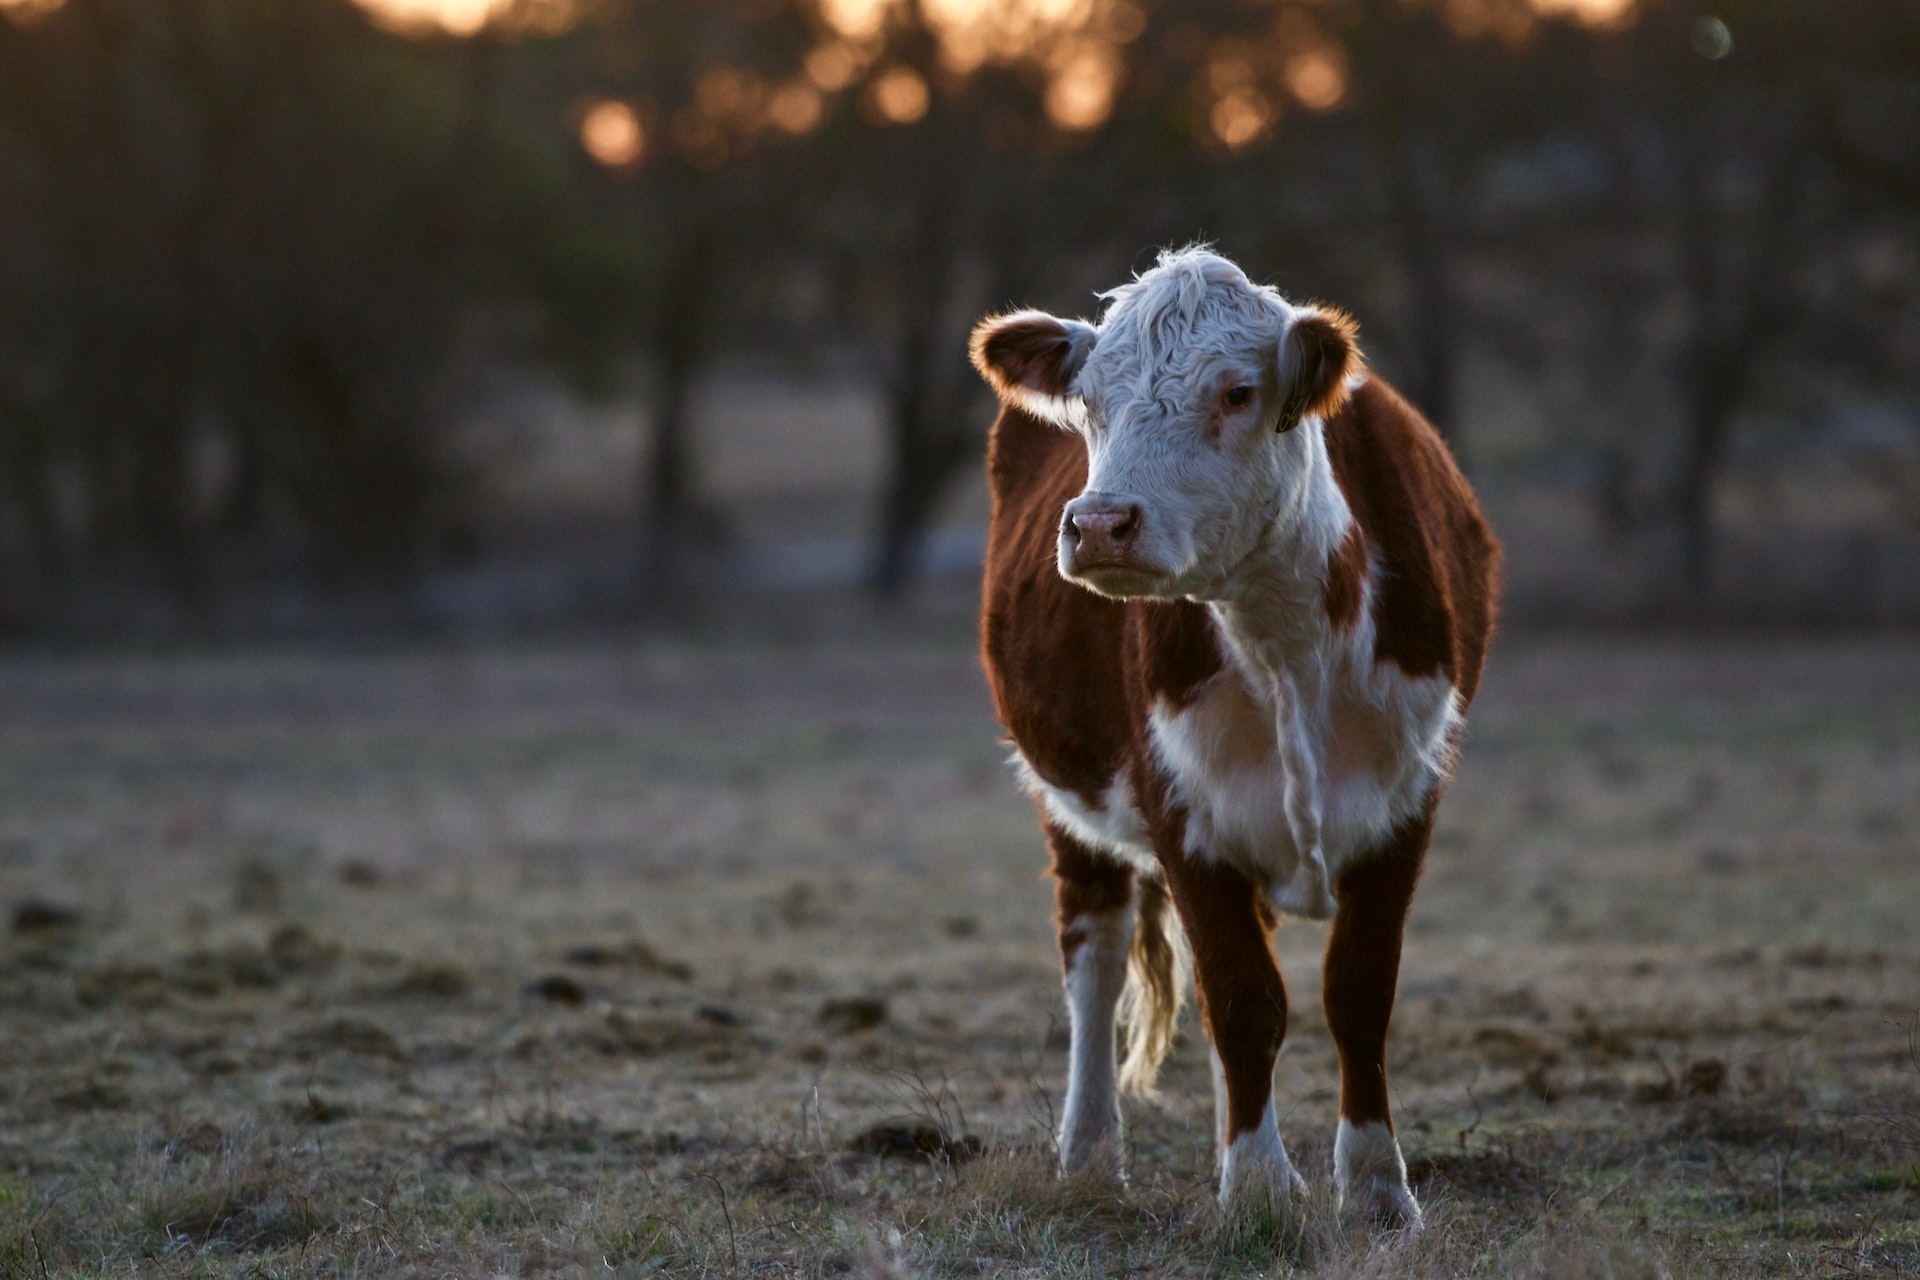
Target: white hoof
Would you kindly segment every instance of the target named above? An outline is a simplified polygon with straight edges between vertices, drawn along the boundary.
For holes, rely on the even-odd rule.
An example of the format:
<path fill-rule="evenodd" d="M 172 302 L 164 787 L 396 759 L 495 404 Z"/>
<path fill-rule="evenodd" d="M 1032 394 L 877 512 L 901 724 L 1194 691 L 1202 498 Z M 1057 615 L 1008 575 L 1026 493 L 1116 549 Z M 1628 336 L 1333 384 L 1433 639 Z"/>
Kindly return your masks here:
<path fill-rule="evenodd" d="M 1223 1205 L 1270 1203 L 1277 1206 L 1304 1196 L 1307 1190 L 1305 1181 L 1291 1164 L 1277 1130 L 1270 1103 L 1258 1127 L 1237 1136 L 1222 1153 L 1220 1172 L 1220 1198 Z"/>
<path fill-rule="evenodd" d="M 1390 1128 L 1378 1122 L 1355 1126 L 1343 1117 L 1339 1124 L 1335 1147 L 1336 1180 L 1342 1210 L 1359 1214 L 1374 1224 L 1418 1231 L 1424 1226 L 1422 1212 L 1408 1185 L 1404 1160 Z"/>

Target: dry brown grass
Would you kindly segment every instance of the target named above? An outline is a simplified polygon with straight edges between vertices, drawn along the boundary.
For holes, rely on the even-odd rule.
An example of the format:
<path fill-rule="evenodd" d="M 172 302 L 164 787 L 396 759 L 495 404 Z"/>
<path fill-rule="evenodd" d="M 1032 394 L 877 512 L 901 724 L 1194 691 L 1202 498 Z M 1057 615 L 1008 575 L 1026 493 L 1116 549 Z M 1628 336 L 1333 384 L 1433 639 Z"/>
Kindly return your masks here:
<path fill-rule="evenodd" d="M 1321 930 L 1290 923 L 1278 943 L 1295 998 L 1292 1035 L 1277 1076 L 1286 1137 L 1316 1193 L 1284 1219 L 1222 1214 L 1212 1205 L 1207 1066 L 1189 1021 L 1154 1102 L 1130 1107 L 1133 1178 L 1127 1187 L 1053 1176 L 1048 1134 L 1064 1068 L 1058 986 L 1034 820 L 1005 774 L 965 646 L 923 639 L 832 651 L 670 648 L 10 662 L 0 683 L 0 890 L 18 920 L 0 951 L 0 1275 L 1001 1275 L 1654 1276 L 1899 1275 L 1920 1271 L 1920 949 L 1911 922 L 1920 912 L 1920 700 L 1906 645 L 1588 645 L 1510 640 L 1481 709 L 1413 923 L 1393 1051 L 1400 1129 L 1433 1225 L 1419 1238 L 1371 1234 L 1329 1203 L 1334 1057 L 1314 995 Z"/>

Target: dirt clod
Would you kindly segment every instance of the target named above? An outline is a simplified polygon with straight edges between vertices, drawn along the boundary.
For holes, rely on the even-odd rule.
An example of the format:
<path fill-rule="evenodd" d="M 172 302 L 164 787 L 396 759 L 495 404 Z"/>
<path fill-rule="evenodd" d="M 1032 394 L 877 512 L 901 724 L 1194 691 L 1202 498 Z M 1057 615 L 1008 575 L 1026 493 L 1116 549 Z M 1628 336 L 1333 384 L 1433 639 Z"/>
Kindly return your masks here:
<path fill-rule="evenodd" d="M 925 1123 L 881 1123 L 873 1126 L 855 1137 L 849 1144 L 854 1152 L 882 1157 L 906 1157 L 913 1156 L 945 1158 L 957 1163 L 972 1159 L 981 1154 L 985 1144 L 974 1134 L 951 1139 L 940 1127 Z"/>
<path fill-rule="evenodd" d="M 72 907 L 40 899 L 27 899 L 16 904 L 12 916 L 12 930 L 17 935 L 30 935 L 63 932 L 78 928 L 81 922 L 81 914 Z"/>
<path fill-rule="evenodd" d="M 281 877 L 275 870 L 259 861 L 247 860 L 236 866 L 233 875 L 233 899 L 236 910 L 246 913 L 269 914 L 280 909 L 282 897 Z"/>
<path fill-rule="evenodd" d="M 407 1055 L 395 1036 L 379 1024 L 361 1019 L 339 1018 L 309 1029 L 294 1038 L 297 1047 L 315 1053 L 326 1050 L 339 1050 L 363 1056 L 386 1058 L 395 1061 L 406 1061 Z"/>
<path fill-rule="evenodd" d="M 567 964 L 592 968 L 622 968 L 688 982 L 693 976 L 693 968 L 683 962 L 664 957 L 644 941 L 635 939 L 613 944 L 592 943 L 576 947 L 566 952 L 563 958 Z"/>
<path fill-rule="evenodd" d="M 1707 1096 L 1717 1094 L 1725 1083 L 1728 1072 L 1726 1063 L 1719 1058 L 1698 1059 L 1688 1066 L 1683 1076 L 1682 1085 L 1687 1096 Z"/>
<path fill-rule="evenodd" d="M 466 994 L 472 983 L 466 971 L 451 963 L 425 962 L 411 966 L 395 985 L 393 993 L 403 996 L 426 996 L 444 999 L 456 999 Z"/>
<path fill-rule="evenodd" d="M 696 1012 L 696 1016 L 707 1023 L 726 1028 L 737 1028 L 744 1025 L 744 1018 L 737 1012 L 725 1006 L 708 1004 L 700 1006 Z"/>
<path fill-rule="evenodd" d="M 818 1023 L 835 1034 L 852 1034 L 873 1029 L 888 1019 L 888 1006 L 884 1000 L 874 997 L 845 997 L 827 1000 L 821 1007 L 818 1014 Z"/>
<path fill-rule="evenodd" d="M 368 890 L 380 888 L 389 884 L 392 878 L 385 872 L 376 866 L 363 860 L 349 859 L 339 865 L 336 872 L 337 879 L 343 884 L 356 889 Z"/>
<path fill-rule="evenodd" d="M 586 990 L 579 982 L 563 974 L 552 974 L 535 981 L 526 988 L 526 993 L 531 996 L 568 1006 L 577 1007 L 585 1003 L 587 996 Z"/>
<path fill-rule="evenodd" d="M 291 922 L 278 927 L 269 939 L 267 951 L 279 969 L 288 974 L 320 972 L 330 969 L 339 958 L 340 948 L 336 943 L 318 936 L 302 924 Z"/>

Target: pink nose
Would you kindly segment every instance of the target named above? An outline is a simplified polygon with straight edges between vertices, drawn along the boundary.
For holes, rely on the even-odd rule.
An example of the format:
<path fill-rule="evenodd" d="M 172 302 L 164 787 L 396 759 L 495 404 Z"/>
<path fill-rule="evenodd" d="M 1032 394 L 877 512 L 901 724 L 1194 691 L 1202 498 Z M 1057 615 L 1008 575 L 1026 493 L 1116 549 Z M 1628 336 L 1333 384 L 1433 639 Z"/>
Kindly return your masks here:
<path fill-rule="evenodd" d="M 1070 504 L 1062 523 L 1062 535 L 1072 548 L 1072 561 L 1076 567 L 1096 565 L 1105 562 L 1126 562 L 1131 558 L 1133 545 L 1141 531 L 1142 519 L 1140 508 L 1134 504 Z"/>

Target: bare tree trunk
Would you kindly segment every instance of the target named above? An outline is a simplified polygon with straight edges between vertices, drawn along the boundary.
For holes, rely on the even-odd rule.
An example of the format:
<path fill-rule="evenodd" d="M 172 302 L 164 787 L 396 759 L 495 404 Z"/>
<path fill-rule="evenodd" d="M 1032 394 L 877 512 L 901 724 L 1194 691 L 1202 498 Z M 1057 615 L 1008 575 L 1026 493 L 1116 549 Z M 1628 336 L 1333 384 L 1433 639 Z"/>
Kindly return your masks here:
<path fill-rule="evenodd" d="M 1400 244 L 1411 293 L 1411 314 L 1407 317 L 1416 358 L 1413 400 L 1448 442 L 1458 460 L 1465 463 L 1465 442 L 1459 427 L 1457 408 L 1458 337 L 1463 319 L 1452 279 L 1452 246 L 1447 211 L 1451 206 L 1442 156 L 1416 123 L 1403 129 L 1392 177 L 1401 232 Z"/>
<path fill-rule="evenodd" d="M 645 515 L 641 564 L 644 590 L 657 595 L 679 595 L 686 589 L 686 562 L 694 529 L 696 509 L 689 415 L 692 387 L 706 356 L 715 297 L 713 274 L 719 249 L 712 232 L 701 227 L 680 238 L 660 300 L 655 335 L 655 381 L 651 402 L 651 436 L 640 479 Z"/>
<path fill-rule="evenodd" d="M 1714 489 L 1724 464 L 1730 425 L 1747 393 L 1761 348 L 1779 325 L 1783 315 L 1785 244 L 1798 208 L 1803 137 L 1794 129 L 1786 136 L 1766 140 L 1766 173 L 1760 189 L 1753 237 L 1743 257 L 1727 263 L 1730 238 L 1715 216 L 1711 191 L 1713 142 L 1700 131 L 1688 140 L 1683 166 L 1679 236 L 1693 312 L 1692 329 L 1684 368 L 1686 435 L 1675 492 L 1681 578 L 1691 612 L 1710 612 L 1715 578 L 1716 532 L 1712 517 Z"/>
<path fill-rule="evenodd" d="M 899 599 L 917 575 L 919 547 L 933 512 L 954 471 L 967 454 L 966 432 L 956 412 L 961 390 L 955 367 L 964 368 L 963 341 L 946 331 L 944 321 L 952 308 L 961 235 L 959 211 L 950 183 L 924 173 L 908 258 L 910 272 L 900 285 L 899 338 L 889 382 L 891 451 L 868 585 L 881 599 Z M 953 163 L 953 145 L 932 145 L 926 151 Z"/>

